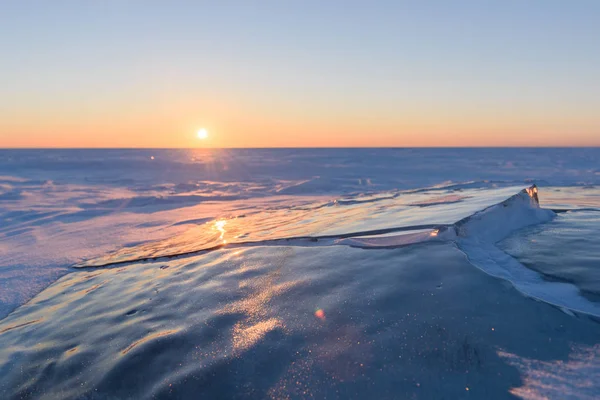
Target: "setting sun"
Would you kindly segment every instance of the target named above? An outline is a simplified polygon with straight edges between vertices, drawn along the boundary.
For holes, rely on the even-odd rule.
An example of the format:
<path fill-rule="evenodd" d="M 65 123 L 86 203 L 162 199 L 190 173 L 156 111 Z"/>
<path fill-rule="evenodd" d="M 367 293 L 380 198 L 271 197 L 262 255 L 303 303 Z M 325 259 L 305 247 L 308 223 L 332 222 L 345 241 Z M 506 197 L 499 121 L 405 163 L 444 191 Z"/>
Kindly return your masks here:
<path fill-rule="evenodd" d="M 203 140 L 207 138 L 208 136 L 208 132 L 205 128 L 202 128 L 198 131 L 197 135 L 199 139 Z"/>

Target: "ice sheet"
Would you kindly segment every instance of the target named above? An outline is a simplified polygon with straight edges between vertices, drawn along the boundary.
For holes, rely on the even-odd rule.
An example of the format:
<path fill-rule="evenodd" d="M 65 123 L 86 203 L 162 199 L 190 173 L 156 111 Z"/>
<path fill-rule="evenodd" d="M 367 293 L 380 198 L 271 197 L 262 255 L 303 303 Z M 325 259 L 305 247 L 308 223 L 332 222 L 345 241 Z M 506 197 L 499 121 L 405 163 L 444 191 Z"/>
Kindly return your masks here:
<path fill-rule="evenodd" d="M 599 149 L 263 149 L 241 150 L 0 150 L 0 319 L 81 261 L 95 259 L 125 248 L 140 250 L 141 246 L 174 238 L 176 246 L 190 248 L 219 239 L 221 234 L 208 229 L 215 220 L 228 220 L 227 235 L 235 233 L 229 240 L 259 239 L 310 234 L 333 235 L 351 231 L 370 231 L 394 226 L 449 223 L 491 203 L 488 190 L 525 186 L 534 181 L 543 185 L 591 186 L 600 183 Z M 249 221 L 236 227 L 235 219 L 243 216 Z"/>

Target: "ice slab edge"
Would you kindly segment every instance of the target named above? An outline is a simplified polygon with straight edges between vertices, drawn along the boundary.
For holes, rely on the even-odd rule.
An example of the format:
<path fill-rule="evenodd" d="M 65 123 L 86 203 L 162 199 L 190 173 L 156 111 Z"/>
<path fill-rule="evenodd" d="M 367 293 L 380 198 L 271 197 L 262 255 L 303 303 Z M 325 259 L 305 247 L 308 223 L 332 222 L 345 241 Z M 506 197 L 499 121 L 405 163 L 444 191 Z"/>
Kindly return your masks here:
<path fill-rule="evenodd" d="M 524 295 L 558 307 L 568 313 L 575 312 L 600 317 L 600 304 L 592 302 L 582 296 L 578 288 L 573 284 L 561 282 L 550 282 L 544 279 L 542 275 L 526 267 L 517 260 L 497 247 L 497 243 L 515 231 L 531 225 L 547 222 L 556 216 L 555 211 L 544 209 L 539 206 L 537 186 L 533 185 L 501 203 L 487 208 L 460 221 L 455 224 L 456 236 L 455 242 L 459 249 L 464 252 L 471 264 L 490 275 L 508 281 Z"/>

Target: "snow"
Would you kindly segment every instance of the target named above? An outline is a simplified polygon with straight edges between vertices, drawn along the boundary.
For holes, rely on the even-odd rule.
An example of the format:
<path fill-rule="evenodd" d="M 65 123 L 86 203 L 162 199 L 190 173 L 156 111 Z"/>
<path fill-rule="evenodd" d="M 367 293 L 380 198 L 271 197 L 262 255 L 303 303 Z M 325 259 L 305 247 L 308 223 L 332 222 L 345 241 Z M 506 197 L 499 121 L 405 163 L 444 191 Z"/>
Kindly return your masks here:
<path fill-rule="evenodd" d="M 599 307 L 570 283 L 548 281 L 497 247 L 497 242 L 524 229 L 549 226 L 566 213 L 583 216 L 598 209 L 598 149 L 372 149 L 288 150 L 213 151 L 0 151 L 0 318 L 0 395 L 4 397 L 140 398 L 153 397 L 289 397 L 476 398 L 598 396 L 598 324 L 580 314 L 600 316 Z M 562 252 L 560 236 L 547 239 Z M 540 208 L 532 182 L 539 183 Z M 581 258 L 595 253 L 577 250 Z M 588 235 L 598 230 L 590 223 Z"/>

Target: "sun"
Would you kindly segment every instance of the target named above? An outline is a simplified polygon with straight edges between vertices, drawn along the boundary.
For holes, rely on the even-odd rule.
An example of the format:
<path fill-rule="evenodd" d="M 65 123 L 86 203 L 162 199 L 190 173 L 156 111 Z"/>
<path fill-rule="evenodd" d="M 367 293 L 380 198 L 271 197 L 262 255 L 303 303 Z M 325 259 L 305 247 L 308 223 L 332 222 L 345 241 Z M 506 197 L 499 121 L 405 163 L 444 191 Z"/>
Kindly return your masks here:
<path fill-rule="evenodd" d="M 204 128 L 200 128 L 197 133 L 197 137 L 202 140 L 206 139 L 208 136 L 208 131 Z"/>

